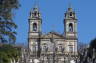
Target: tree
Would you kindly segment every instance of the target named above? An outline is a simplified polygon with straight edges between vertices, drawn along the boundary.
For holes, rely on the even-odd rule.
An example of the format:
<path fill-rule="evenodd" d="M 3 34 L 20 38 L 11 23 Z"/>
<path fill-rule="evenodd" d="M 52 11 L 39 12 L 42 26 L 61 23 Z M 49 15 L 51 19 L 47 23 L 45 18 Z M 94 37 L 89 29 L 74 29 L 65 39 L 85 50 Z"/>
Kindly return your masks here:
<path fill-rule="evenodd" d="M 20 57 L 21 53 L 21 48 L 19 47 L 15 47 L 11 45 L 5 44 L 1 46 L 0 47 L 0 60 L 1 62 L 0 63 L 10 63 L 10 59 L 14 60 L 15 58 L 15 62 L 16 60 L 17 62 Z"/>
<path fill-rule="evenodd" d="M 18 27 L 17 26 L 13 20 L 13 12 L 14 10 L 19 8 L 20 5 L 18 0 L 0 0 L 0 42 L 5 43 L 5 42 L 9 43 L 7 42 L 12 43 L 14 43 L 16 39 L 16 35 L 15 37 L 16 34 L 16 31 L 14 30 Z"/>
<path fill-rule="evenodd" d="M 94 49 L 92 48 L 96 49 L 96 38 L 92 40 L 90 44 L 90 48 L 91 48 Z"/>
<path fill-rule="evenodd" d="M 80 53 L 80 50 L 79 52 L 80 60 L 79 58 L 80 62 L 78 63 L 96 63 L 96 39 L 95 39 L 91 41 L 88 47 L 83 48 Z"/>

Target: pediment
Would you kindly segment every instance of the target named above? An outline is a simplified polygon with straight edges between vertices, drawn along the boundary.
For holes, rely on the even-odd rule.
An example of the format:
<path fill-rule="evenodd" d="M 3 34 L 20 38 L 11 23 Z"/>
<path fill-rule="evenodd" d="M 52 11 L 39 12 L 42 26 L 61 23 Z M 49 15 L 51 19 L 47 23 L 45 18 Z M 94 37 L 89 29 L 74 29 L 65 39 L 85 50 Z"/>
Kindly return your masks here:
<path fill-rule="evenodd" d="M 55 32 L 49 32 L 48 34 L 42 35 L 42 38 L 56 38 L 58 39 L 61 38 L 59 39 L 64 38 L 64 36 Z"/>

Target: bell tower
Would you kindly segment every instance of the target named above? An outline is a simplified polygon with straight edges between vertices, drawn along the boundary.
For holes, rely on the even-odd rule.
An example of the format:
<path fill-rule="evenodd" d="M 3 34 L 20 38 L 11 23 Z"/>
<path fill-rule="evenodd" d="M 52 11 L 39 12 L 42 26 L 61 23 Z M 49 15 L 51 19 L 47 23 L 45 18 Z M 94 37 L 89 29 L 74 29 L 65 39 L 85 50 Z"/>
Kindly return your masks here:
<path fill-rule="evenodd" d="M 37 6 L 36 6 L 31 10 L 30 15 L 28 20 L 29 22 L 29 26 L 28 39 L 28 43 L 30 54 L 36 55 L 34 56 L 36 57 L 39 49 L 37 48 L 40 48 L 39 44 L 40 46 L 40 41 L 39 40 L 41 32 L 41 28 L 42 22 L 41 15 Z"/>
<path fill-rule="evenodd" d="M 32 11 L 31 9 L 29 20 L 29 31 L 31 32 L 35 32 L 36 33 L 41 32 L 41 21 L 42 23 L 41 15 L 37 7 L 34 7 Z"/>
<path fill-rule="evenodd" d="M 65 14 L 64 24 L 65 36 L 67 38 L 77 38 L 77 19 L 75 13 L 72 9 L 73 8 L 69 7 Z"/>
<path fill-rule="evenodd" d="M 77 20 L 76 15 L 72 8 L 70 7 L 69 7 L 65 14 L 64 24 L 64 28 L 66 41 L 68 44 L 67 46 L 69 47 L 66 48 L 67 52 L 74 54 L 72 53 L 77 54 L 77 44 L 78 40 L 77 35 Z"/>

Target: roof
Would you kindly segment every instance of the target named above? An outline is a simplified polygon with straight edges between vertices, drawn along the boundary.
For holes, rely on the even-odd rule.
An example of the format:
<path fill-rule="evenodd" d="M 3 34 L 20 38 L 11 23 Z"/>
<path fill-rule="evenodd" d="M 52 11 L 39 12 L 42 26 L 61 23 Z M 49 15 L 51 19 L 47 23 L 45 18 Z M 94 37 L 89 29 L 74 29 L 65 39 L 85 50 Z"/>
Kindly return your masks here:
<path fill-rule="evenodd" d="M 43 38 L 55 38 L 60 39 L 64 39 L 64 36 L 63 35 L 56 32 L 50 32 L 41 36 Z"/>

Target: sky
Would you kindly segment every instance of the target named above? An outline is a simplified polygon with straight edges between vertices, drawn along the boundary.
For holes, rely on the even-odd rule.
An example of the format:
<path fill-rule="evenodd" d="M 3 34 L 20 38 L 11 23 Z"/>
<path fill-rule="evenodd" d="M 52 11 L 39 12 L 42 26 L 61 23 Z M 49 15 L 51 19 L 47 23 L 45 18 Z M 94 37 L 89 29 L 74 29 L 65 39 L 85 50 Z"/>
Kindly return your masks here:
<path fill-rule="evenodd" d="M 64 33 L 64 26 L 63 22 L 64 18 L 64 14 L 66 11 L 69 5 L 70 2 L 71 4 L 71 5 L 76 14 L 76 15 L 78 19 L 78 40 L 79 42 L 88 43 L 93 39 L 96 37 L 96 6 L 95 8 L 96 4 L 96 0 L 37 0 L 39 1 L 38 3 L 40 12 L 42 16 L 42 31 L 43 33 L 47 33 L 53 30 L 59 33 Z M 17 38 L 16 43 L 20 44 L 24 44 L 28 43 L 28 26 L 29 28 L 28 22 L 29 14 L 31 10 L 34 6 L 35 2 L 35 0 L 19 0 L 21 5 L 21 7 L 17 10 L 15 12 L 14 20 L 18 26 L 18 27 L 16 31 L 17 31 Z"/>

